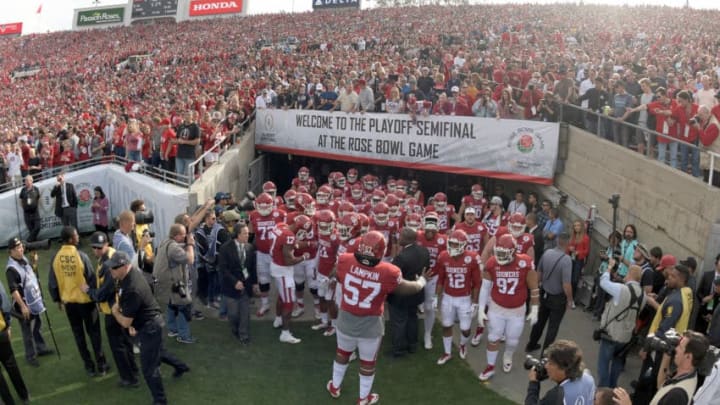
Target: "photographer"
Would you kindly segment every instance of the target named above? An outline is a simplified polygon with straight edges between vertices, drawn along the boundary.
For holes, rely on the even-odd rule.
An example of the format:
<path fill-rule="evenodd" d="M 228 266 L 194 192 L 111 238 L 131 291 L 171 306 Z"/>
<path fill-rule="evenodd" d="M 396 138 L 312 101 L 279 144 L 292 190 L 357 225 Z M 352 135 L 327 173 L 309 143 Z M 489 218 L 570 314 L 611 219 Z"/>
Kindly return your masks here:
<path fill-rule="evenodd" d="M 615 388 L 620 374 L 624 368 L 627 353 L 632 344 L 633 332 L 638 313 L 644 304 L 644 296 L 639 281 L 643 270 L 638 266 L 632 265 L 629 270 L 624 283 L 611 282 L 610 277 L 610 272 L 616 270 L 617 264 L 614 258 L 610 258 L 606 271 L 600 277 L 600 288 L 612 297 L 611 301 L 607 304 L 601 318 L 602 327 L 594 332 L 594 339 L 600 340 L 600 345 L 598 357 L 598 368 L 599 386 Z"/>
<path fill-rule="evenodd" d="M 173 224 L 170 229 L 168 238 L 158 246 L 153 273 L 156 280 L 155 295 L 161 307 L 167 306 L 168 337 L 177 337 L 177 341 L 181 343 L 196 343 L 195 339 L 191 336 L 189 324 L 191 320 L 191 310 L 192 302 L 189 269 L 195 258 L 195 241 L 192 233 L 187 233 L 184 225 L 178 224 Z"/>
<path fill-rule="evenodd" d="M 554 94 L 549 91 L 545 93 L 544 98 L 539 100 L 538 110 L 538 114 L 540 121 L 547 122 L 557 122 L 559 108 L 555 100 Z"/>
<path fill-rule="evenodd" d="M 126 253 L 138 267 L 141 267 L 139 258 L 142 256 L 137 256 L 137 252 L 135 248 L 135 244 L 133 238 L 133 232 L 136 226 L 135 215 L 131 210 L 123 210 L 118 217 L 118 227 L 113 236 L 112 244 L 115 249 Z M 149 233 L 142 235 L 139 244 L 139 251 L 144 252 L 146 246 L 151 240 Z"/>
<path fill-rule="evenodd" d="M 141 247 L 138 250 L 138 267 L 146 273 L 152 273 L 153 268 L 154 256 L 153 248 L 151 239 L 154 235 L 149 226 L 154 220 L 152 213 L 147 212 L 144 201 L 140 199 L 131 202 L 130 209 L 133 213 L 135 218 L 134 234 L 133 234 L 135 246 Z M 142 241 L 146 237 L 146 233 L 150 240 Z"/>
<path fill-rule="evenodd" d="M 539 361 L 528 357 L 525 367 L 530 368 L 529 377 L 529 384 L 524 405 L 576 404 L 580 403 L 589 404 L 593 402 L 595 390 L 595 384 L 592 377 L 585 368 L 582 357 L 582 352 L 575 342 L 567 340 L 558 340 L 549 346 L 545 352 L 547 357 Z M 543 398 L 539 401 L 540 381 L 547 377 L 557 384 L 554 388 L 547 392 Z"/>

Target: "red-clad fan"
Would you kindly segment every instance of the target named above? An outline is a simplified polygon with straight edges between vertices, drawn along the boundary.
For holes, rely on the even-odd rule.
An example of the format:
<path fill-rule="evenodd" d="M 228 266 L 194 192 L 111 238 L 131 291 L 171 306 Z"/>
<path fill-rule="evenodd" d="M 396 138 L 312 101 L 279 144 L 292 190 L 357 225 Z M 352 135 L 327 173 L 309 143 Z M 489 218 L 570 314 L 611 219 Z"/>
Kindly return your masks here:
<path fill-rule="evenodd" d="M 432 303 L 433 311 L 438 308 L 438 298 L 442 293 L 441 320 L 443 328 L 443 343 L 444 353 L 437 361 L 437 365 L 442 365 L 451 359 L 451 352 L 454 322 L 458 319 L 461 333 L 459 341 L 459 355 L 461 359 L 465 359 L 467 354 L 466 344 L 470 337 L 470 331 L 473 315 L 478 309 L 478 296 L 481 284 L 481 267 L 478 253 L 466 249 L 468 242 L 468 236 L 463 230 L 453 230 L 448 237 L 447 250 L 439 254 L 438 261 L 438 278 L 436 290 Z"/>
<path fill-rule="evenodd" d="M 370 229 L 382 233 L 387 243 L 386 245 L 387 249 L 382 260 L 389 261 L 396 255 L 397 243 L 397 235 L 399 230 L 397 222 L 389 217 L 389 209 L 386 203 L 380 202 L 375 206 L 371 212 Z"/>
<path fill-rule="evenodd" d="M 278 305 L 280 309 L 280 316 L 276 316 L 273 327 L 282 327 L 280 342 L 295 344 L 302 341 L 293 336 L 289 330 L 292 310 L 295 299 L 294 265 L 309 259 L 309 253 L 302 256 L 295 256 L 294 251 L 302 246 L 305 242 L 298 240 L 298 236 L 303 236 L 312 230 L 311 220 L 303 215 L 299 215 L 292 224 L 278 224 L 273 231 L 274 238 L 271 250 L 271 274 L 276 283 L 278 291 Z"/>
<path fill-rule="evenodd" d="M 462 214 L 467 207 L 474 207 L 477 218 L 483 218 L 488 209 L 488 202 L 484 195 L 483 187 L 479 184 L 474 184 L 471 188 L 471 193 L 467 195 L 462 198 L 460 207 L 458 212 Z"/>
<path fill-rule="evenodd" d="M 431 276 L 428 281 L 428 286 L 425 290 L 424 304 L 423 304 L 425 316 L 424 323 L 424 345 L 427 350 L 432 349 L 432 331 L 435 319 L 435 313 L 432 307 L 432 299 L 436 290 L 438 266 L 437 261 L 439 254 L 446 249 L 446 235 L 438 232 L 438 218 L 436 213 L 430 212 L 425 215 L 423 219 L 423 229 L 418 232 L 417 240 L 418 244 L 426 248 L 429 251 Z"/>
<path fill-rule="evenodd" d="M 295 211 L 295 199 L 297 195 L 297 191 L 290 189 L 284 193 L 283 198 L 284 202 L 279 208 L 285 212 L 288 213 Z"/>
<path fill-rule="evenodd" d="M 284 211 L 274 208 L 272 197 L 267 193 L 263 192 L 257 196 L 254 202 L 256 209 L 249 214 L 249 232 L 254 234 L 254 242 L 256 253 L 256 265 L 259 288 L 261 293 L 261 305 L 257 312 L 258 317 L 264 316 L 270 308 L 268 296 L 270 289 L 271 276 L 270 271 L 271 258 L 270 255 L 272 243 L 272 234 L 277 224 L 284 223 L 286 215 Z"/>
<path fill-rule="evenodd" d="M 490 201 L 489 209 L 483 218 L 482 221 L 486 228 L 489 236 L 494 236 L 499 228 L 506 225 L 509 219 L 509 215 L 504 212 L 503 207 L 502 198 L 498 196 L 493 196 Z"/>
<path fill-rule="evenodd" d="M 308 193 L 299 193 L 296 198 L 295 203 L 297 211 L 294 213 L 300 215 L 290 219 L 292 215 L 288 215 L 287 223 L 291 223 L 296 218 L 305 217 L 309 218 L 310 225 L 304 224 L 300 224 L 302 229 L 309 227 L 310 230 L 306 232 L 299 231 L 297 240 L 306 242 L 304 247 L 295 250 L 296 255 L 308 256 L 308 260 L 299 263 L 294 266 L 294 278 L 296 290 L 296 302 L 292 313 L 292 317 L 300 317 L 304 312 L 304 291 L 307 284 L 312 294 L 316 313 L 319 317 L 319 300 L 317 296 L 317 287 L 315 278 L 317 262 L 316 263 L 317 249 L 317 236 L 314 225 L 314 220 L 316 212 L 314 199 Z"/>
<path fill-rule="evenodd" d="M 357 248 L 357 240 L 361 235 L 361 223 L 358 214 L 354 213 L 349 213 L 344 215 L 336 225 L 339 237 L 341 241 L 340 245 L 338 249 L 338 254 L 349 253 L 354 253 Z"/>
<path fill-rule="evenodd" d="M 277 195 L 277 188 L 274 182 L 268 181 L 264 183 L 262 187 L 264 192 L 268 193 L 273 199 L 275 207 L 281 207 L 284 203 L 283 198 Z"/>
<path fill-rule="evenodd" d="M 494 249 L 494 256 L 487 260 L 483 274 L 483 279 L 479 302 L 478 325 L 483 326 L 489 319 L 489 331 L 487 351 L 487 367 L 479 376 L 480 380 L 485 381 L 491 378 L 495 372 L 495 366 L 501 338 L 505 336 L 505 348 L 503 358 L 503 371 L 507 373 L 512 370 L 512 357 L 523 331 L 525 316 L 527 296 L 529 289 L 531 308 L 527 320 L 533 325 L 537 322 L 539 301 L 538 277 L 533 264 L 533 259 L 528 255 L 517 253 L 516 242 L 512 235 L 506 234 L 499 238 Z"/>
<path fill-rule="evenodd" d="M 437 214 L 439 221 L 439 231 L 445 233 L 452 227 L 452 221 L 456 221 L 456 214 L 454 205 L 448 203 L 447 195 L 442 192 L 438 192 L 433 196 L 432 206 Z"/>
<path fill-rule="evenodd" d="M 395 265 L 381 261 L 386 244 L 382 234 L 372 231 L 363 236 L 356 253 L 341 255 L 338 260 L 337 269 L 337 278 L 343 292 L 337 324 L 337 347 L 336 356 L 333 366 L 332 378 L 325 387 L 333 398 L 338 398 L 351 355 L 357 348 L 360 359 L 360 373 L 359 378 L 360 392 L 358 404 L 363 405 L 374 404 L 379 401 L 379 395 L 371 392 L 375 370 L 375 365 L 384 330 L 383 311 L 387 294 L 410 295 L 419 293 L 426 283 L 426 279 L 422 276 L 416 281 L 403 280 L 401 270 Z"/>
<path fill-rule="evenodd" d="M 508 226 L 502 226 L 497 230 L 495 235 L 488 241 L 482 253 L 482 259 L 485 263 L 493 253 L 493 250 L 496 242 L 503 234 L 510 234 L 515 238 L 517 247 L 517 253 L 527 254 L 529 256 L 534 259 L 535 255 L 534 244 L 534 238 L 532 234 L 526 232 L 526 223 L 525 216 L 517 211 L 508 217 Z"/>
<path fill-rule="evenodd" d="M 317 184 L 314 178 L 310 176 L 310 170 L 304 166 L 299 169 L 297 177 L 292 180 L 292 187 L 297 191 L 300 186 L 305 186 L 310 194 L 315 194 L 317 188 Z"/>
<path fill-rule="evenodd" d="M 315 207 L 317 211 L 328 209 L 334 212 L 336 209 L 337 202 L 333 198 L 333 189 L 328 185 L 323 185 L 318 188 L 316 195 L 316 202 Z"/>
<path fill-rule="evenodd" d="M 357 213 L 361 226 L 360 230 L 360 234 L 362 235 L 366 233 L 370 230 L 371 221 L 369 216 L 364 213 Z"/>
<path fill-rule="evenodd" d="M 466 233 L 468 241 L 467 242 L 466 248 L 479 254 L 483 252 L 483 248 L 487 233 L 485 227 L 481 222 L 477 221 L 476 211 L 472 206 L 465 209 L 464 221 L 454 225 L 453 230 L 461 230 Z"/>
<path fill-rule="evenodd" d="M 350 197 L 348 200 L 353 206 L 355 212 L 364 212 L 365 207 L 366 203 L 365 201 L 363 188 L 360 183 L 356 183 L 351 187 L 350 192 Z"/>
<path fill-rule="evenodd" d="M 340 245 L 340 238 L 338 234 L 335 230 L 335 216 L 331 210 L 320 210 L 317 216 L 318 250 L 317 276 L 318 294 L 320 301 L 320 322 L 312 327 L 313 330 L 320 330 L 325 329 L 326 336 L 331 336 L 334 332 L 337 309 L 334 304 L 335 290 L 334 282 L 332 283 L 331 276 L 337 260 L 338 249 Z"/>

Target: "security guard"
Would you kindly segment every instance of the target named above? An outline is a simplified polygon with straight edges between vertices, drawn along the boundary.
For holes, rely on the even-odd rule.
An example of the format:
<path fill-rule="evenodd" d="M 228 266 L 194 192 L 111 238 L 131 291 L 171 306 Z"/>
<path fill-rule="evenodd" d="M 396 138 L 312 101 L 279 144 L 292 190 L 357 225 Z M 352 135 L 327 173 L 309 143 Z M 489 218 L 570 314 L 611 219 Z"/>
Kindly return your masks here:
<path fill-rule="evenodd" d="M 94 232 L 90 238 L 90 243 L 98 260 L 96 270 L 96 286 L 83 285 L 82 289 L 97 303 L 101 313 L 105 315 L 105 329 L 113 357 L 120 377 L 119 386 L 125 388 L 132 388 L 139 387 L 138 376 L 139 372 L 133 354 L 133 346 L 129 336 L 122 326 L 117 322 L 111 312 L 111 307 L 116 300 L 116 291 L 115 284 L 106 261 L 115 254 L 116 250 L 109 246 L 107 235 L 103 232 Z"/>
<path fill-rule="evenodd" d="M 163 346 L 163 320 L 160 307 L 153 295 L 149 285 L 139 271 L 134 270 L 127 254 L 118 250 L 105 264 L 111 269 L 111 275 L 118 283 L 117 301 L 113 305 L 111 309 L 113 316 L 122 327 L 127 328 L 130 335 L 135 337 L 140 347 L 141 368 L 146 382 L 152 394 L 154 404 L 163 404 L 167 403 L 159 367 L 161 362 L 167 363 L 174 367 L 174 377 L 179 377 L 190 370 L 187 365 L 165 350 Z"/>
<path fill-rule="evenodd" d="M 89 376 L 104 375 L 110 370 L 102 350 L 99 317 L 95 304 L 87 293 L 82 290 L 82 285 L 97 285 L 92 263 L 86 254 L 76 248 L 80 238 L 75 228 L 71 226 L 64 226 L 61 232 L 61 247 L 51 261 L 52 265 L 49 275 L 49 291 L 54 302 L 58 302 L 60 310 L 65 309 L 77 346 Z M 90 337 L 97 364 L 97 370 L 87 347 L 85 333 Z"/>

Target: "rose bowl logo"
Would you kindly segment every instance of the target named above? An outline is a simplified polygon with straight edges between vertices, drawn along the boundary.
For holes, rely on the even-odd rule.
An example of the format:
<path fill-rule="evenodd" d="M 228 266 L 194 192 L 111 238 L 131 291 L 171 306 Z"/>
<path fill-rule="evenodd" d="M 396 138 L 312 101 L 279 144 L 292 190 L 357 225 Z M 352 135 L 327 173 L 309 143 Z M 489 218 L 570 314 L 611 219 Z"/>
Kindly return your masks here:
<path fill-rule="evenodd" d="M 527 153 L 531 152 L 534 148 L 534 142 L 532 136 L 528 134 L 521 134 L 516 144 L 517 149 L 522 153 Z"/>
<path fill-rule="evenodd" d="M 539 148 L 540 150 L 544 150 L 544 141 L 540 134 L 536 133 L 533 128 L 525 127 L 521 127 L 512 132 L 512 133 L 508 140 L 507 147 L 510 148 L 514 148 L 522 154 L 528 154 L 535 151 Z"/>

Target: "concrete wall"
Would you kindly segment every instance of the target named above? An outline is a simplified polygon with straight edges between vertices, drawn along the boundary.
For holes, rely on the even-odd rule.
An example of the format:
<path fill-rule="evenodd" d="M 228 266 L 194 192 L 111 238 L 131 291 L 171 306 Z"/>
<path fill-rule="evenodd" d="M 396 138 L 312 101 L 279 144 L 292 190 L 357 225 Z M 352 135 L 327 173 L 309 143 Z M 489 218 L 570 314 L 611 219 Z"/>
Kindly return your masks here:
<path fill-rule="evenodd" d="M 621 195 L 618 224 L 619 229 L 630 222 L 638 228 L 639 239 L 650 247 L 656 245 L 682 259 L 688 256 L 694 256 L 702 260 L 716 255 L 720 247 L 708 242 L 711 237 L 713 224 L 720 220 L 720 190 L 709 186 L 697 179 L 574 127 L 570 127 L 569 150 L 564 172 L 556 177 L 555 186 L 585 206 L 597 204 L 598 214 L 608 224 L 612 219 L 612 209 L 607 200 L 615 192 Z M 710 264 L 706 263 L 703 269 L 707 269 Z"/>

